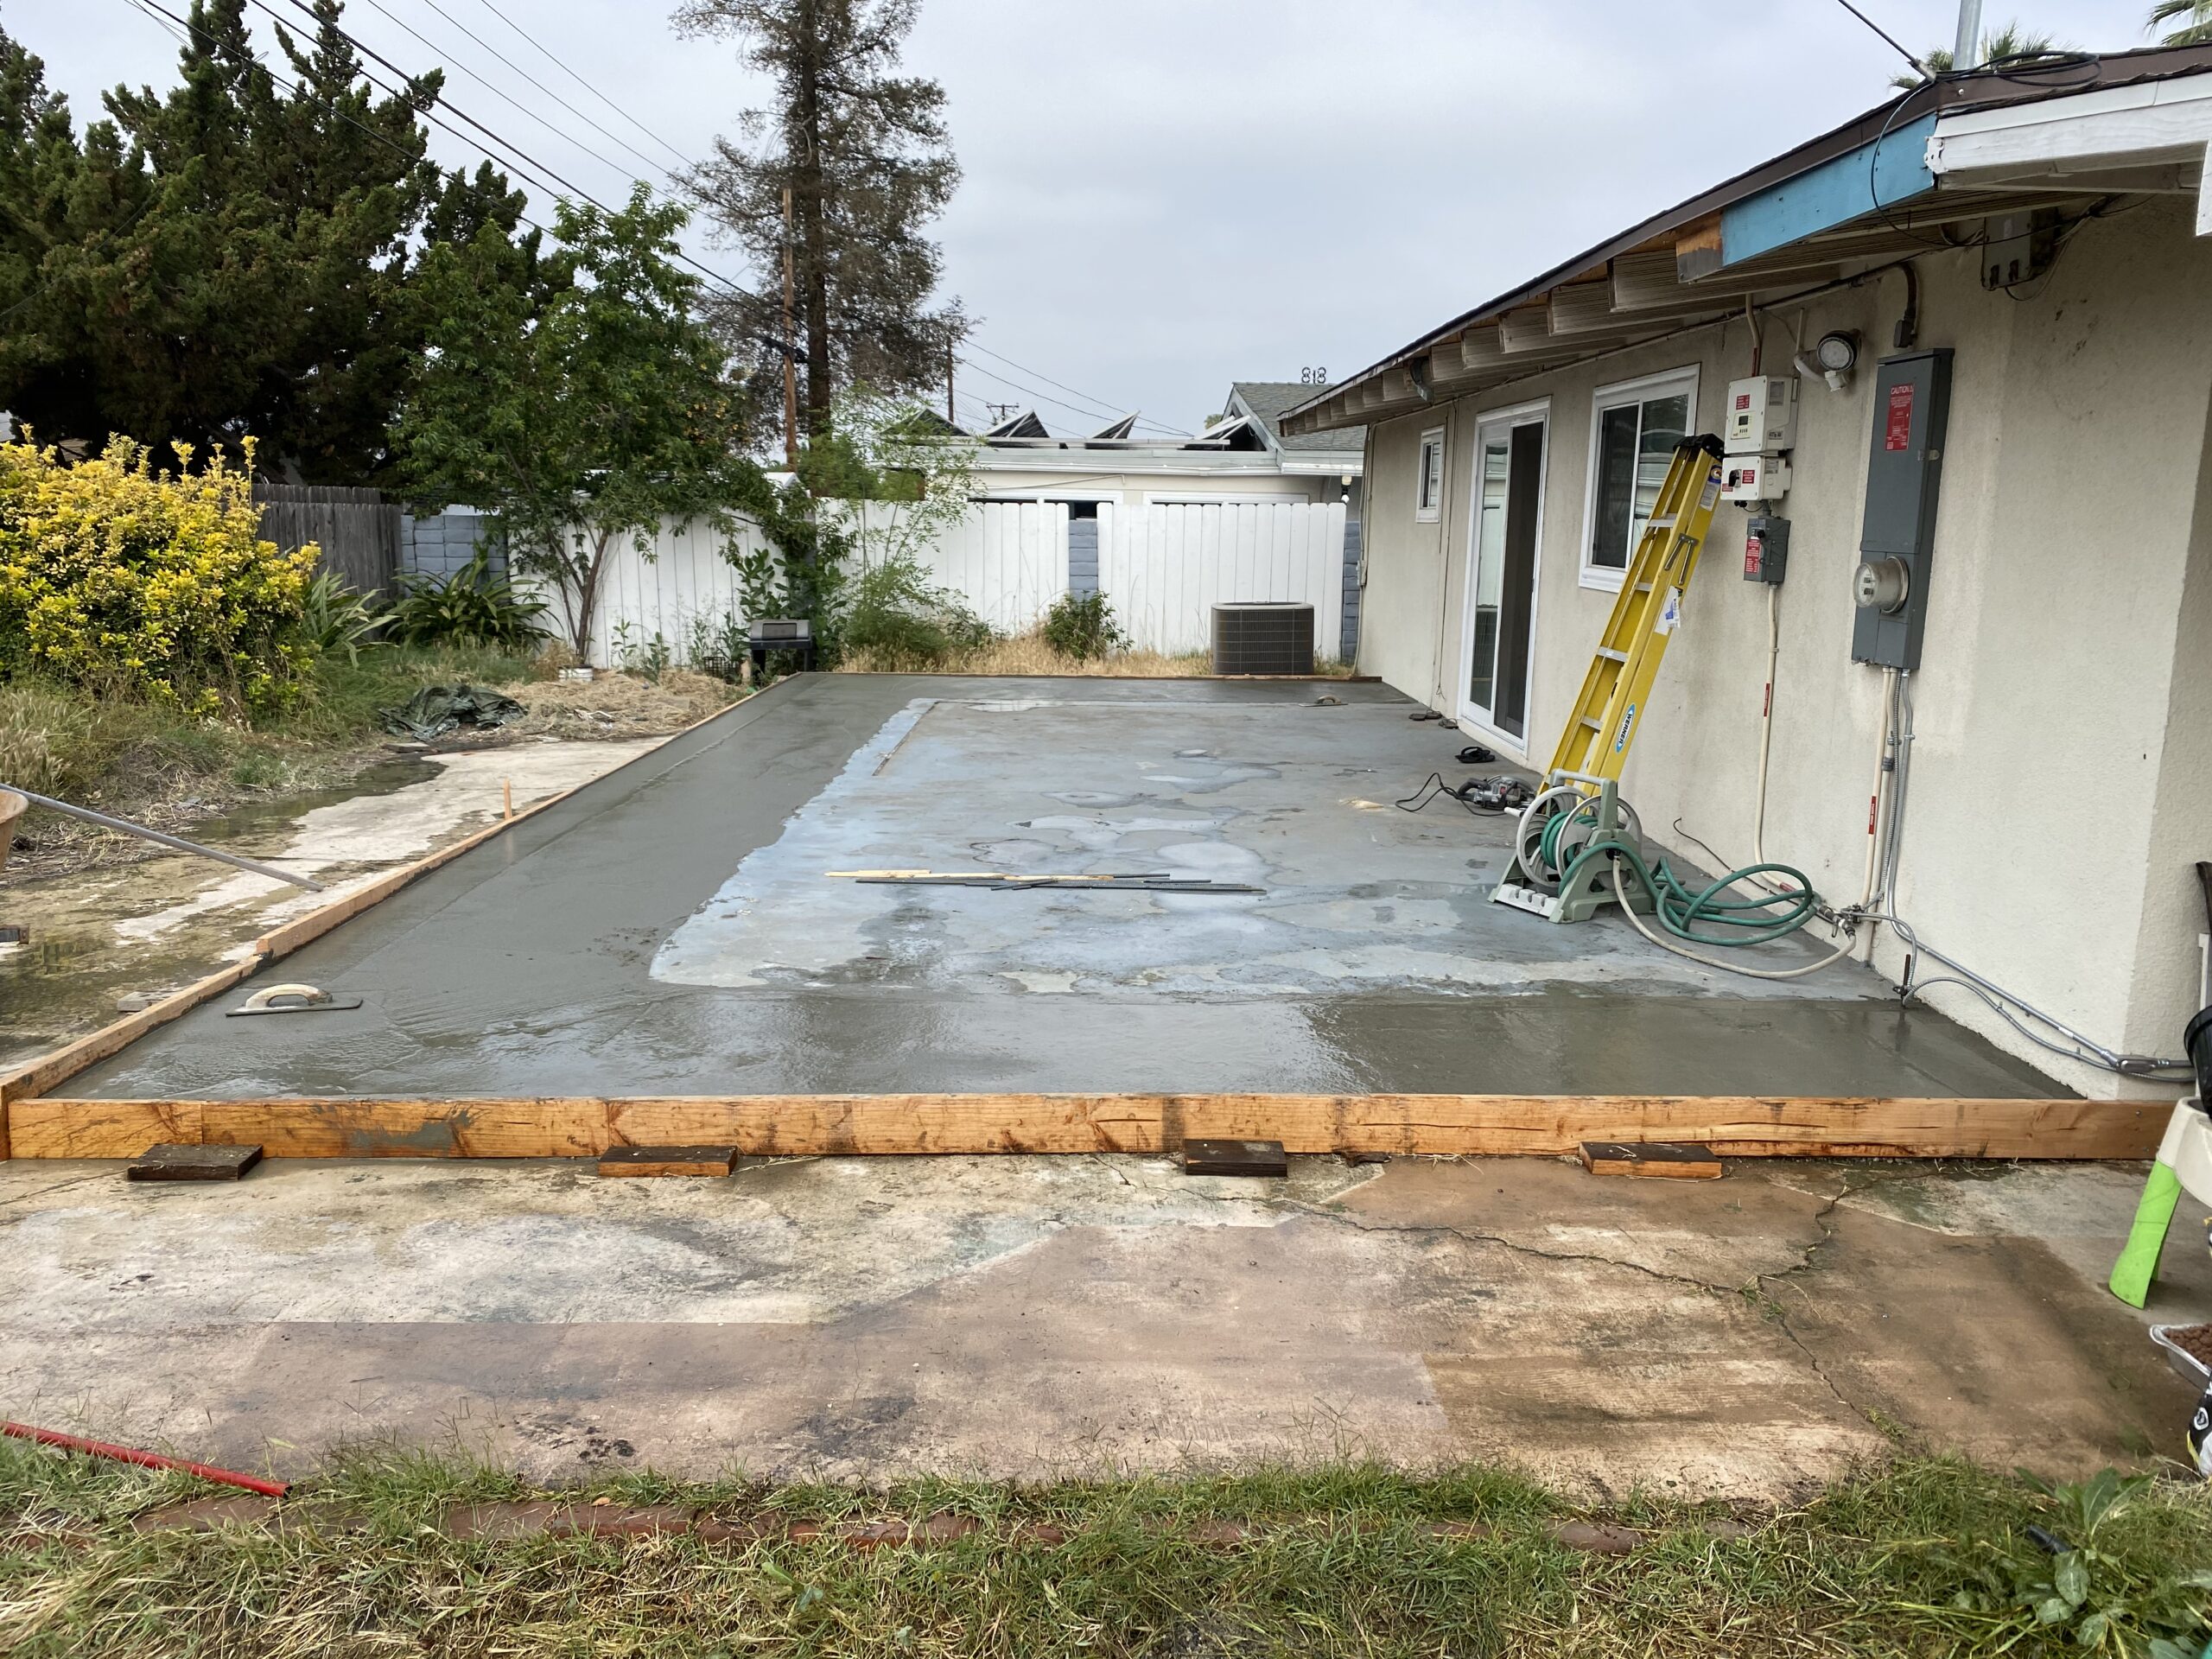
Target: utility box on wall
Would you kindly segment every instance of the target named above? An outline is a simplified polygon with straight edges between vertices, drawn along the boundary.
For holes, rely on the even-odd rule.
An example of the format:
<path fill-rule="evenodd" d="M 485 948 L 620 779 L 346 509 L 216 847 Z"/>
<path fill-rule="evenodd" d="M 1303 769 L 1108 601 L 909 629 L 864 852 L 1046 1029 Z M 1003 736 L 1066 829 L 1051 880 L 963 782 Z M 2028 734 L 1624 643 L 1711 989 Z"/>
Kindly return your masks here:
<path fill-rule="evenodd" d="M 1856 661 L 1908 670 L 1918 667 L 1925 622 L 1929 562 L 1939 500 L 1942 452 L 1947 428 L 1953 353 L 1948 347 L 1883 359 L 1877 370 L 1870 463 L 1862 526 L 1861 562 L 1853 584 L 1857 611 L 1852 655 Z"/>

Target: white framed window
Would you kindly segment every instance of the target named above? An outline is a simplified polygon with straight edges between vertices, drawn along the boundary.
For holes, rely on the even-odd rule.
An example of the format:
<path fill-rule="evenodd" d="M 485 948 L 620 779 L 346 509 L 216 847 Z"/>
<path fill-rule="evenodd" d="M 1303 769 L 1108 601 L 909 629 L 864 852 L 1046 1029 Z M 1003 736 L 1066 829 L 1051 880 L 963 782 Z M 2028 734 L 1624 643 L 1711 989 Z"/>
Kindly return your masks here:
<path fill-rule="evenodd" d="M 1618 590 L 1671 462 L 1675 446 L 1693 430 L 1697 411 L 1698 370 L 1692 366 L 1600 388 L 1594 393 L 1581 564 L 1581 585 Z"/>
<path fill-rule="evenodd" d="M 1436 428 L 1423 433 L 1420 445 L 1416 483 L 1416 520 L 1434 521 L 1440 518 L 1444 493 L 1445 429 Z"/>

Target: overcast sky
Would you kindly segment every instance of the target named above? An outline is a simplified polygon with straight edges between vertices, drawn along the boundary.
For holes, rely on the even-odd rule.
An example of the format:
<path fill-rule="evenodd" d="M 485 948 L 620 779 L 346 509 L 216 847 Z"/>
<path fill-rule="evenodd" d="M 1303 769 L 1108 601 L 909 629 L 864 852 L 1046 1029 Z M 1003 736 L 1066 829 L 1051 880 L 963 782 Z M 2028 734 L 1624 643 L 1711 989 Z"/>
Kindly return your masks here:
<path fill-rule="evenodd" d="M 1033 404 L 1054 431 L 1090 431 L 1126 409 L 1183 429 L 1220 407 L 1230 379 L 1292 379 L 1317 366 L 1341 378 L 1427 328 L 1667 206 L 1879 103 L 1899 58 L 1835 0 L 1789 0 L 1705 10 L 1607 0 L 927 0 L 907 60 L 944 85 L 964 183 L 941 226 L 947 288 L 981 323 L 958 386 L 963 420 L 980 418 L 983 402 Z M 760 93 L 727 43 L 678 41 L 652 0 L 349 0 L 351 32 L 410 72 L 443 63 L 451 102 L 592 194 L 613 200 L 645 165 L 496 59 L 494 49 L 649 157 L 698 156 Z M 83 123 L 117 82 L 174 84 L 176 36 L 124 0 L 0 0 L 0 25 L 39 55 Z M 2018 16 L 2068 44 L 2114 50 L 2144 44 L 2148 0 L 2023 0 Z M 1860 8 L 1916 51 L 1952 39 L 1955 0 L 1860 0 Z M 478 159 L 464 143 L 435 133 L 432 151 L 449 165 Z M 651 132 L 650 137 L 537 49 L 538 45 Z M 735 255 L 702 256 L 741 277 Z M 1989 0 L 1993 23 L 2015 10 Z"/>

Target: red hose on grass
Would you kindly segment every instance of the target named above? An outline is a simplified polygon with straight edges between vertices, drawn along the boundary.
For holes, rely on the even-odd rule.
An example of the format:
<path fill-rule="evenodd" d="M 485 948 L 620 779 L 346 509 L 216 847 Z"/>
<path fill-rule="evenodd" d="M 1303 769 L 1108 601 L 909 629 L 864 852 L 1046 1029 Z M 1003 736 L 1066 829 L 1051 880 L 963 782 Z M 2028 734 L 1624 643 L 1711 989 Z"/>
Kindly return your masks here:
<path fill-rule="evenodd" d="M 0 1434 L 149 1468 L 183 1471 L 207 1481 L 238 1487 L 273 1497 L 283 1497 L 288 1491 L 289 1484 L 202 1464 L 14 1422 L 0 1421 Z"/>

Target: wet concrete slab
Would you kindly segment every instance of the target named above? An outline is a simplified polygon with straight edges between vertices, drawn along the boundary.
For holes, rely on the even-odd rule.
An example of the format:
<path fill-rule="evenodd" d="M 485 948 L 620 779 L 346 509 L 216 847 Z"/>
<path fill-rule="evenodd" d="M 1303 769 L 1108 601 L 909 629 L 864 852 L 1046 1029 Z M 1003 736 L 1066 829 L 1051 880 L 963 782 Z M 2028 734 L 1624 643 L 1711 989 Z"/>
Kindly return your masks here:
<path fill-rule="evenodd" d="M 1185 1177 L 1165 1158 L 791 1160 L 707 1182 L 602 1181 L 585 1164 L 274 1163 L 223 1189 L 129 1185 L 111 1166 L 0 1164 L 0 1399 L 9 1416 L 245 1466 L 299 1471 L 336 1445 L 378 1440 L 472 1453 L 555 1482 L 618 1469 L 877 1481 L 923 1471 L 1018 1478 L 1372 1459 L 1416 1467 L 1471 1459 L 1515 1465 L 1577 1492 L 1618 1495 L 1635 1487 L 1783 1501 L 1904 1443 L 2069 1476 L 2177 1451 L 2191 1395 L 2150 1346 L 2143 1324 L 2212 1313 L 2212 1258 L 2182 1217 L 2150 1307 L 2139 1317 L 2098 1284 L 2126 1232 L 2142 1167 L 1738 1161 L 1722 1180 L 1686 1184 L 1597 1179 L 1566 1160 L 1399 1160 L 1378 1166 L 1299 1157 L 1287 1181 Z"/>
<path fill-rule="evenodd" d="M 29 929 L 29 944 L 0 946 L 0 1068 L 35 1058 L 115 1016 L 118 996 L 173 991 L 250 952 L 254 938 L 498 817 L 510 802 L 518 809 L 601 775 L 652 747 L 652 741 L 563 741 L 533 739 L 491 750 L 402 755 L 366 768 L 341 786 L 260 800 L 188 826 L 193 838 L 317 878 L 323 889 L 309 892 L 200 858 L 168 853 L 138 857 L 135 842 L 114 862 L 40 875 L 11 862 L 0 886 L 0 917 Z"/>
<path fill-rule="evenodd" d="M 1777 986 L 1712 972 L 1654 948 L 1615 922 L 1559 928 L 1485 901 L 1508 856 L 1511 820 L 1471 817 L 1447 799 L 1417 815 L 1394 809 L 1434 769 L 1457 779 L 1458 734 L 1406 718 L 1414 706 L 1381 686 L 1164 681 L 1018 681 L 813 675 L 786 683 L 657 749 L 375 907 L 287 961 L 285 975 L 365 1000 L 359 1011 L 233 1022 L 212 1005 L 148 1038 L 58 1091 L 84 1096 L 618 1094 L 928 1090 L 1421 1090 L 2012 1096 L 2056 1092 L 2037 1073 L 1928 1009 L 1902 1012 L 1855 966 Z M 922 889 L 856 883 L 829 871 L 882 868 L 1198 875 L 1262 888 L 1246 895 Z M 1806 960 L 1814 948 L 1792 940 L 1768 949 L 1768 963 Z"/>

